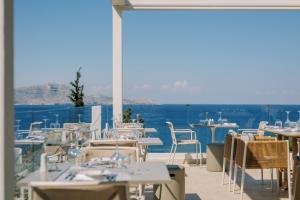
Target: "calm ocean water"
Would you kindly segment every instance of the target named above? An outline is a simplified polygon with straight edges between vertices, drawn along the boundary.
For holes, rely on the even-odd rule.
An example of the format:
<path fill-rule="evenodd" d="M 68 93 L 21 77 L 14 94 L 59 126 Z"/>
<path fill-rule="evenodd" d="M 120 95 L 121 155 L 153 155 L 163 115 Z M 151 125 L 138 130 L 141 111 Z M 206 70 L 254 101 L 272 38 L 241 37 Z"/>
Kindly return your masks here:
<path fill-rule="evenodd" d="M 165 144 L 162 146 L 149 147 L 151 152 L 169 152 L 171 145 L 171 139 L 170 132 L 165 123 L 168 119 L 174 123 L 175 128 L 189 128 L 189 124 L 199 122 L 200 119 L 205 119 L 205 112 L 209 112 L 208 118 L 213 118 L 216 122 L 219 117 L 218 112 L 222 112 L 222 118 L 226 118 L 231 122 L 235 122 L 242 128 L 257 128 L 259 121 L 267 121 L 272 125 L 277 118 L 284 122 L 286 119 L 286 115 L 285 111 L 291 111 L 290 116 L 290 121 L 297 121 L 299 118 L 300 105 L 189 105 L 182 104 L 178 105 L 125 105 L 124 108 L 132 108 L 134 117 L 139 113 L 145 121 L 145 126 L 156 128 L 159 132 L 149 135 L 151 136 L 160 137 Z M 39 106 L 27 105 L 15 105 L 15 119 L 20 121 L 20 129 L 29 129 L 30 123 L 34 121 L 43 121 L 43 119 L 48 119 L 46 126 L 48 127 L 50 122 L 55 122 L 56 118 L 55 114 L 58 114 L 58 119 L 61 124 L 65 122 L 78 122 L 78 113 L 82 113 L 81 121 L 90 122 L 91 118 L 91 106 L 86 106 L 80 109 L 76 109 L 70 105 L 43 105 Z M 202 150 L 205 151 L 205 145 L 211 141 L 210 129 L 195 129 L 198 138 L 202 144 Z M 112 105 L 102 105 L 102 128 L 107 121 L 111 126 L 112 122 Z M 215 138 L 216 142 L 222 143 L 224 139 L 224 136 L 228 130 L 224 129 L 217 129 Z M 194 151 L 193 147 L 185 147 L 177 149 L 180 151 Z"/>

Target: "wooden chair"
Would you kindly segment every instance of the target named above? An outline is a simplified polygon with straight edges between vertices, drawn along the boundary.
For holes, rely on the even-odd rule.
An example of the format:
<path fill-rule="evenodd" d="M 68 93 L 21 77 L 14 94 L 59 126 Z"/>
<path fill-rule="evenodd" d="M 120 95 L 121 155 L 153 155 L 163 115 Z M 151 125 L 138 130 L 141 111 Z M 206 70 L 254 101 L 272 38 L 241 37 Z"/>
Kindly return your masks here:
<path fill-rule="evenodd" d="M 191 130 L 192 129 L 174 129 L 173 123 L 168 121 L 169 122 L 166 122 L 170 130 L 172 139 L 172 145 L 170 153 L 169 161 L 169 163 L 171 158 L 173 164 L 174 160 L 178 144 L 179 145 L 195 145 L 196 153 L 196 157 L 198 163 L 199 158 L 198 153 L 200 149 L 200 154 L 201 156 L 200 161 L 200 165 L 202 165 L 202 160 L 201 143 L 197 140 L 196 136 L 196 132 Z M 190 136 L 190 139 L 179 140 L 176 138 L 176 134 L 186 134 Z"/>
<path fill-rule="evenodd" d="M 235 159 L 234 178 L 234 190 L 235 190 L 237 171 L 237 167 L 240 167 L 242 169 L 241 186 L 241 192 L 240 199 L 243 199 L 244 186 L 245 176 L 245 169 L 277 169 L 277 173 L 279 173 L 278 169 L 283 168 L 287 169 L 287 171 L 290 172 L 290 164 L 289 145 L 288 141 L 278 141 L 274 140 L 268 141 L 245 141 L 241 139 L 237 139 L 237 143 Z M 291 176 L 288 172 L 288 188 L 289 199 L 291 200 Z M 278 180 L 277 182 L 277 189 L 279 190 Z"/>
<path fill-rule="evenodd" d="M 232 173 L 232 169 L 235 155 L 236 147 L 236 141 L 235 139 L 239 136 L 234 132 L 230 132 L 232 133 L 227 134 L 225 138 L 224 145 L 224 152 L 223 163 L 222 180 L 222 185 L 224 185 L 225 173 L 226 164 L 227 160 L 229 162 L 228 179 L 229 187 L 229 191 L 231 191 Z"/>
<path fill-rule="evenodd" d="M 122 184 L 99 184 L 79 182 L 66 183 L 62 182 L 33 182 L 30 184 L 32 188 L 32 200 L 67 200 L 65 199 L 80 200 L 128 200 L 129 198 L 129 192 L 126 183 Z"/>
<path fill-rule="evenodd" d="M 236 132 L 231 130 L 226 136 L 225 138 L 224 145 L 224 153 L 223 162 L 222 181 L 222 185 L 224 184 L 225 174 L 226 163 L 227 161 L 229 162 L 228 179 L 229 187 L 229 191 L 231 191 L 232 173 L 233 164 L 235 160 L 235 156 L 237 143 L 236 139 L 240 139 L 241 137 L 241 135 L 236 133 Z M 273 141 L 276 139 L 269 136 L 255 135 L 253 135 L 253 139 L 256 141 Z M 263 182 L 263 168 L 261 171 L 261 178 Z M 271 176 L 273 175 L 273 171 L 271 171 Z"/>

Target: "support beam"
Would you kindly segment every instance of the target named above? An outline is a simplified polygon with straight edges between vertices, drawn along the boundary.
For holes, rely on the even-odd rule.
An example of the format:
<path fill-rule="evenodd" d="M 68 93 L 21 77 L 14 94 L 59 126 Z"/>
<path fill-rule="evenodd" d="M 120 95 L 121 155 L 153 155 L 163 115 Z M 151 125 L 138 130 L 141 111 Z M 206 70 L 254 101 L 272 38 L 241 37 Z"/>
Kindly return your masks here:
<path fill-rule="evenodd" d="M 0 0 L 0 161 L 0 199 L 7 200 L 12 200 L 14 193 L 14 150 L 13 152 L 14 145 L 14 141 L 13 124 L 14 120 L 13 97 L 14 92 L 13 87 L 13 0 Z"/>
<path fill-rule="evenodd" d="M 122 6 L 124 10 L 300 10 L 300 0 L 112 0 L 112 4 L 116 6 Z"/>
<path fill-rule="evenodd" d="M 114 124 L 116 121 L 120 122 L 122 121 L 123 109 L 123 101 L 122 103 L 123 97 L 123 76 L 122 67 L 123 63 L 122 48 L 122 10 L 117 6 L 112 6 L 113 34 L 112 41 L 113 39 L 112 65 L 113 63 L 113 116 Z"/>

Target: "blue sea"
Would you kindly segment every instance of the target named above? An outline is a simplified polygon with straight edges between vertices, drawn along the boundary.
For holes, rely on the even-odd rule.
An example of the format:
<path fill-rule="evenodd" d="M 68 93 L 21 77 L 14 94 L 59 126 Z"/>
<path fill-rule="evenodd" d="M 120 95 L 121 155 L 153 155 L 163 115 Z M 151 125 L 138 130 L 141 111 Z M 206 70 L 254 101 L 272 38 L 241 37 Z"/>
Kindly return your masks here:
<path fill-rule="evenodd" d="M 131 108 L 133 111 L 132 117 L 135 118 L 136 114 L 140 114 L 144 120 L 145 127 L 152 127 L 157 129 L 158 133 L 149 134 L 150 137 L 160 137 L 165 145 L 161 146 L 156 146 L 150 147 L 150 152 L 169 152 L 172 142 L 170 132 L 165 123 L 168 120 L 172 121 L 176 129 L 177 128 L 189 128 L 189 123 L 196 123 L 205 118 L 205 113 L 208 112 L 208 118 L 212 118 L 216 121 L 218 120 L 219 116 L 218 112 L 222 112 L 222 118 L 226 118 L 230 122 L 235 122 L 242 128 L 257 128 L 259 122 L 263 120 L 273 124 L 278 119 L 284 122 L 286 119 L 286 111 L 291 111 L 289 118 L 292 121 L 297 121 L 299 118 L 300 105 L 210 105 L 180 104 L 176 105 L 172 104 L 166 105 L 125 105 L 123 109 Z M 84 122 L 91 122 L 91 106 L 86 106 L 82 108 L 75 108 L 71 105 L 15 105 L 15 119 L 19 120 L 19 129 L 29 129 L 30 123 L 34 121 L 42 121 L 47 118 L 47 127 L 56 120 L 56 115 L 58 115 L 58 121 L 62 124 L 66 122 L 78 122 L 79 118 L 77 113 L 81 113 L 80 120 Z M 206 146 L 211 140 L 210 129 L 195 129 L 198 138 L 202 144 L 202 151 L 205 152 Z M 102 105 L 102 127 L 104 127 L 106 122 L 112 125 L 112 105 Z M 216 129 L 215 142 L 222 143 L 224 139 L 224 135 L 229 131 L 225 129 Z M 194 147 L 183 147 L 178 149 L 179 152 L 194 151 Z"/>

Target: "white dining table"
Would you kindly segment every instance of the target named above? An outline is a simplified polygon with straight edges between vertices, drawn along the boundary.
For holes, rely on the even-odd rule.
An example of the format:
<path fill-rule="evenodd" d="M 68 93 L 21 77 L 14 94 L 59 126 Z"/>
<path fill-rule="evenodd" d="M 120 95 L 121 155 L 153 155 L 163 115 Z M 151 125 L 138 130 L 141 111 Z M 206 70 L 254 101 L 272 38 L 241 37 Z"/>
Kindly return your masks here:
<path fill-rule="evenodd" d="M 134 163 L 130 164 L 127 168 L 119 169 L 121 168 L 107 168 L 111 172 L 117 174 L 116 179 L 112 182 L 117 183 L 126 183 L 134 185 L 139 184 L 152 184 L 150 185 L 159 184 L 168 184 L 171 180 L 165 163 L 161 162 L 144 162 L 140 163 Z M 25 189 L 28 189 L 28 199 L 31 200 L 31 191 L 30 182 L 41 182 L 58 183 L 67 184 L 71 182 L 79 182 L 74 180 L 68 180 L 67 178 L 73 169 L 74 171 L 75 164 L 71 163 L 63 163 L 58 165 L 59 171 L 47 172 L 41 172 L 37 170 L 18 182 L 17 181 L 17 186 L 21 188 L 21 199 L 25 199 Z M 92 184 L 98 184 L 107 183 L 110 181 L 101 179 L 101 180 L 94 179 L 96 180 L 85 181 L 80 181 L 80 183 L 89 185 Z M 84 170 L 96 170 L 93 168 L 89 169 Z"/>
<path fill-rule="evenodd" d="M 214 143 L 215 141 L 215 129 L 220 128 L 232 129 L 236 129 L 240 127 L 235 123 L 231 123 L 217 124 L 209 124 L 211 125 L 205 124 L 200 124 L 202 123 L 198 124 L 197 123 L 195 124 L 190 124 L 190 127 L 193 128 L 210 128 L 211 132 L 212 140 L 211 138 L 211 143 Z"/>

